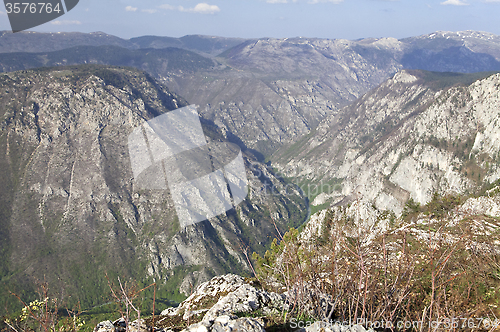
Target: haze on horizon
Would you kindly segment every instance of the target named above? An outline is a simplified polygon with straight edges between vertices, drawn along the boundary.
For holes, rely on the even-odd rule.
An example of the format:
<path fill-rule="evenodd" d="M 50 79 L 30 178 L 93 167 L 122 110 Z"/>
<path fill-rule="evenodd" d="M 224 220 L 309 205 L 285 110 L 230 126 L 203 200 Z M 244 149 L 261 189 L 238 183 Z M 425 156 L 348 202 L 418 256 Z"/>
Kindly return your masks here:
<path fill-rule="evenodd" d="M 178 37 L 193 34 L 248 38 L 273 37 L 279 38 L 300 36 L 305 37 L 357 39 L 371 37 L 390 37 L 401 38 L 425 34 L 437 31 L 455 31 L 472 30 L 489 32 L 500 35 L 500 26 L 497 22 L 500 11 L 500 0 L 302 0 L 105 0 L 82 0 L 73 10 L 56 20 L 37 27 L 28 31 L 49 32 L 91 32 L 102 31 L 125 39 L 146 35 Z M 3 5 L 0 9 L 0 30 L 11 30 Z"/>

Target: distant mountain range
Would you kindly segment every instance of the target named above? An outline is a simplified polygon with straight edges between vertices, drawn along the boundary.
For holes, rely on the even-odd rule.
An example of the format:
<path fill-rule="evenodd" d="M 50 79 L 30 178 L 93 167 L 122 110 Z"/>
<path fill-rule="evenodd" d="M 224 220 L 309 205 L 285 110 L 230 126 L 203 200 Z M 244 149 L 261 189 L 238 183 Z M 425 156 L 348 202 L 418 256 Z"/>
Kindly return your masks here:
<path fill-rule="evenodd" d="M 402 69 L 417 69 L 443 72 L 447 71 L 464 73 L 500 70 L 500 37 L 484 32 L 465 31 L 461 32 L 438 32 L 426 35 L 398 40 L 393 38 L 370 38 L 353 41 L 306 38 L 262 39 L 249 40 L 202 36 L 188 36 L 177 38 L 146 36 L 126 40 L 102 33 L 54 33 L 50 34 L 23 32 L 15 35 L 4 31 L 0 36 L 0 66 L 4 72 L 46 66 L 72 65 L 88 63 L 135 67 L 146 71 L 167 85 L 174 92 L 184 97 L 190 103 L 202 106 L 204 117 L 213 121 L 224 130 L 229 131 L 241 138 L 250 147 L 269 157 L 279 146 L 294 142 L 317 125 L 324 117 L 335 113 Z"/>
<path fill-rule="evenodd" d="M 191 35 L 178 38 L 154 36 L 145 36 L 133 38 L 127 40 L 101 32 L 89 33 L 68 32 L 50 33 L 22 32 L 14 34 L 9 31 L 2 31 L 0 34 L 0 53 L 23 52 L 51 52 L 65 49 L 77 46 L 116 46 L 129 49 L 145 49 L 150 48 L 161 49 L 171 47 L 180 48 L 208 55 L 216 55 L 244 41 L 244 39 L 196 35 Z"/>

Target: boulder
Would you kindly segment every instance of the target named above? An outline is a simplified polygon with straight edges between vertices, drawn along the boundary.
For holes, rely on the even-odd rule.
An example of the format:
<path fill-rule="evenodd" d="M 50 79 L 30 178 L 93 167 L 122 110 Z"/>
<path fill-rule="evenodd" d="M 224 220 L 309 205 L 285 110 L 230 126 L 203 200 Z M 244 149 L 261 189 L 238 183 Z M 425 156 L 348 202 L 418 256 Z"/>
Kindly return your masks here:
<path fill-rule="evenodd" d="M 284 296 L 274 293 L 270 293 L 256 288 L 248 284 L 242 284 L 239 288 L 228 294 L 220 298 L 217 303 L 212 306 L 204 316 L 203 320 L 214 321 L 218 316 L 239 313 L 249 313 L 261 309 L 263 315 L 270 313 L 274 310 L 279 311 L 283 305 L 285 300 Z"/>
<path fill-rule="evenodd" d="M 264 328 L 265 324 L 263 320 L 254 318 L 245 317 L 234 319 L 228 315 L 223 315 L 216 318 L 212 327 L 211 332 L 265 332 Z"/>
<path fill-rule="evenodd" d="M 193 316 L 199 316 L 203 315 L 203 320 L 212 323 L 218 316 L 239 313 L 246 313 L 261 309 L 263 315 L 280 311 L 283 306 L 285 300 L 285 296 L 279 294 L 266 292 L 253 286 L 241 276 L 231 274 L 215 277 L 199 286 L 193 294 L 184 301 L 176 308 L 168 308 L 160 314 L 169 316 L 182 315 L 184 321 Z"/>
<path fill-rule="evenodd" d="M 115 332 L 115 327 L 111 321 L 107 320 L 99 323 L 97 325 L 94 329 L 94 332 Z"/>

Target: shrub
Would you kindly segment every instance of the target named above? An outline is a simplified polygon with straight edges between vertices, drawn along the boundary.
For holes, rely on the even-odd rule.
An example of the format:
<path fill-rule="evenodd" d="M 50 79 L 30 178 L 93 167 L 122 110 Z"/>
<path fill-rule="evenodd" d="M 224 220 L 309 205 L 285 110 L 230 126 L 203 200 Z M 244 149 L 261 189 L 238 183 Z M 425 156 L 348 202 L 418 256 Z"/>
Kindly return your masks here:
<path fill-rule="evenodd" d="M 275 239 L 271 248 L 263 257 L 254 254 L 259 278 L 264 286 L 286 290 L 288 295 L 287 317 L 307 317 L 319 320 L 328 320 L 346 322 L 382 322 L 392 330 L 398 330 L 398 322 L 421 322 L 416 330 L 431 330 L 437 326 L 445 329 L 450 318 L 459 318 L 461 325 L 454 330 L 466 330 L 471 319 L 492 317 L 491 306 L 500 301 L 500 292 L 494 291 L 500 288 L 500 260 L 494 240 L 498 237 L 498 231 L 492 232 L 485 227 L 480 227 L 481 221 L 474 217 L 464 219 L 459 222 L 448 219 L 426 219 L 426 230 L 405 227 L 396 228 L 375 234 L 363 226 L 363 221 L 355 222 L 344 214 L 330 213 L 324 221 L 325 228 L 319 239 L 302 240 L 296 229 L 290 229 L 281 239 Z M 438 211 L 447 211 L 457 204 L 457 198 L 449 197 L 434 202 Z M 409 211 L 417 210 L 418 205 L 410 202 L 408 206 Z"/>

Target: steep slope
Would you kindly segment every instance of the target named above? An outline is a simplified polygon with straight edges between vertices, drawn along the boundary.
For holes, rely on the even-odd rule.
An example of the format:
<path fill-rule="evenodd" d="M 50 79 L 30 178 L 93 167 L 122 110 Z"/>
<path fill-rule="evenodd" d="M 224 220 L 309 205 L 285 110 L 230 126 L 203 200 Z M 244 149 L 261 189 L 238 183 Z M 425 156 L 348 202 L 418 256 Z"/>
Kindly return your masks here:
<path fill-rule="evenodd" d="M 450 193 L 461 194 L 475 192 L 486 183 L 492 182 L 500 177 L 500 98 L 500 74 L 485 73 L 471 74 L 445 74 L 417 71 L 401 71 L 387 81 L 335 115 L 327 118 L 309 135 L 289 148 L 280 150 L 274 157 L 278 162 L 275 166 L 286 175 L 293 178 L 313 201 L 313 205 L 326 207 L 331 204 L 346 203 L 358 197 L 373 203 L 381 210 L 388 209 L 400 214 L 406 201 L 410 198 L 422 204 L 429 202 L 434 192 L 444 195 Z"/>
<path fill-rule="evenodd" d="M 72 302 L 79 300 L 85 308 L 105 301 L 107 285 L 105 274 L 144 281 L 155 279 L 160 287 L 159 294 L 161 298 L 179 299 L 179 292 L 189 292 L 190 285 L 227 271 L 243 273 L 248 269 L 243 249 L 263 251 L 275 229 L 271 216 L 275 219 L 279 228 L 302 224 L 307 214 L 306 202 L 299 192 L 277 178 L 251 155 L 244 151 L 250 193 L 245 201 L 224 215 L 181 229 L 168 190 L 138 190 L 134 184 L 126 138 L 140 123 L 186 104 L 183 99 L 171 93 L 148 75 L 136 70 L 97 66 L 81 66 L 7 73 L 0 76 L 0 129 L 0 230 L 0 289 L 2 298 L 9 299 L 5 292 L 9 289 L 20 293 L 29 291 L 34 278 L 47 279 L 55 290 L 72 295 Z M 202 119 L 204 133 L 213 141 L 231 141 L 243 145 L 228 133 L 224 136 L 212 122 Z"/>

